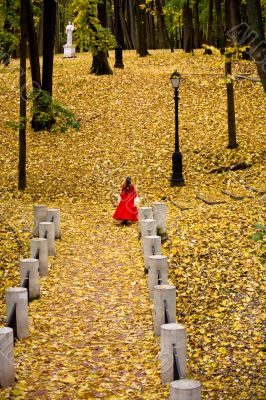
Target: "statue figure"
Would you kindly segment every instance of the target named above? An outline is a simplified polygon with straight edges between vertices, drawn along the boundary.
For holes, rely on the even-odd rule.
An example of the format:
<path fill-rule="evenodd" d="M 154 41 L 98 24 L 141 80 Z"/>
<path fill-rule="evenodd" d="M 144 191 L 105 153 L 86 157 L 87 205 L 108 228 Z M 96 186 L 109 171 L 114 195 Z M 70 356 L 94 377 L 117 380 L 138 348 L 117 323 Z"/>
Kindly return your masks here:
<path fill-rule="evenodd" d="M 66 25 L 67 41 L 67 45 L 72 46 L 72 33 L 74 29 L 74 27 L 71 23 L 70 20 L 67 26 Z"/>

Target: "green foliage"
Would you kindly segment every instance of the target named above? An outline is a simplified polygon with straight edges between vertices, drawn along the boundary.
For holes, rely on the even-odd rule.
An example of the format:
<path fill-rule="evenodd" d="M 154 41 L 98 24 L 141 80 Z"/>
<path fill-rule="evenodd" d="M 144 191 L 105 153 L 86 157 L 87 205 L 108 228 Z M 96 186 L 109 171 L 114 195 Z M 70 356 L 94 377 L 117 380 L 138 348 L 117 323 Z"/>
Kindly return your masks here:
<path fill-rule="evenodd" d="M 33 112 L 34 125 L 37 125 L 39 129 L 37 130 L 43 130 L 47 129 L 53 132 L 59 131 L 64 133 L 67 129 L 72 128 L 79 130 L 80 126 L 76 119 L 74 114 L 57 102 L 53 101 L 49 93 L 45 91 L 36 91 L 31 94 L 30 98 L 33 102 L 32 112 Z"/>
<path fill-rule="evenodd" d="M 265 238 L 266 234 L 266 226 L 261 224 L 254 224 L 254 226 L 257 230 L 257 232 L 252 235 L 251 239 L 255 241 L 263 241 L 265 246 L 264 236 Z"/>
<path fill-rule="evenodd" d="M 97 0 L 74 0 L 72 3 L 73 14 L 77 16 L 74 21 L 74 24 L 76 28 L 75 33 L 76 41 L 80 48 L 89 47 L 94 55 L 102 51 L 106 52 L 110 49 L 114 48 L 116 44 L 115 38 L 111 33 L 109 29 L 102 27 L 101 23 L 97 17 Z"/>
<path fill-rule="evenodd" d="M 17 36 L 16 36 L 10 32 L 2 30 L 0 32 L 0 52 L 3 48 L 5 52 L 10 53 L 16 49 L 19 40 Z"/>

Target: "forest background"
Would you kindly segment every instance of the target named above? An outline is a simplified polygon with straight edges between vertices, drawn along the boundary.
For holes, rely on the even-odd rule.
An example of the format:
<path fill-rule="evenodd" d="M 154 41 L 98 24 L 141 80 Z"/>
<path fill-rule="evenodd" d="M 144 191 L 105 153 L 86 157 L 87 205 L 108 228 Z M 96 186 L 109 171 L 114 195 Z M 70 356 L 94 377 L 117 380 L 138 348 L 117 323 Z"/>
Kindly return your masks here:
<path fill-rule="evenodd" d="M 106 221 L 111 232 L 126 248 L 128 254 L 139 246 L 136 229 L 126 233 L 115 231 L 111 223 L 115 194 L 126 174 L 131 174 L 145 205 L 160 199 L 167 202 L 169 239 L 164 246 L 164 252 L 169 258 L 169 271 L 172 282 L 177 285 L 178 318 L 188 329 L 189 375 L 203 382 L 203 394 L 206 399 L 236 399 L 241 388 L 241 399 L 264 399 L 263 361 L 265 348 L 264 342 L 263 265 L 265 254 L 262 245 L 250 239 L 256 231 L 255 223 L 263 224 L 263 213 L 265 209 L 265 79 L 264 61 L 265 1 L 114 1 L 33 2 L 1 1 L 0 21 L 1 55 L 1 126 L 1 270 L 1 321 L 4 325 L 4 289 L 19 283 L 18 259 L 27 256 L 31 229 L 32 206 L 37 202 L 61 208 L 64 219 L 65 238 L 59 246 L 59 252 L 69 254 L 69 263 L 79 268 L 81 247 L 73 248 L 71 235 L 75 235 L 77 243 L 81 233 L 86 240 L 85 254 L 96 233 L 101 234 L 102 221 Z M 72 385 L 67 385 L 68 369 L 60 371 L 60 376 L 37 355 L 36 349 L 42 349 L 40 330 L 45 330 L 47 310 L 35 303 L 30 306 L 35 336 L 16 346 L 16 358 L 19 362 L 17 385 L 2 395 L 23 398 L 33 397 L 48 384 L 39 373 L 30 376 L 28 372 L 33 360 L 39 360 L 35 369 L 56 377 L 47 387 L 48 394 L 56 396 L 59 385 L 63 397 L 72 396 L 78 388 L 81 398 L 88 398 L 88 388 L 80 389 L 80 384 L 87 379 L 77 369 L 71 377 Z M 180 143 L 184 159 L 185 187 L 170 189 L 171 155 L 174 146 L 174 107 L 169 78 L 175 68 L 181 73 L 180 100 Z M 142 387 L 134 388 L 134 398 L 154 399 L 155 393 L 164 398 L 169 395 L 160 387 L 157 362 L 154 357 L 147 368 L 151 353 L 144 351 L 138 361 L 146 375 L 142 379 Z M 47 129 L 37 134 L 39 118 L 32 119 L 31 104 L 26 96 L 19 96 L 18 85 L 19 74 L 21 87 L 29 95 L 34 88 L 49 94 L 45 121 Z M 228 83 L 234 87 L 237 146 L 228 149 L 227 93 Z M 75 59 L 64 60 L 60 54 L 66 41 L 65 27 L 69 19 L 75 24 L 74 41 L 80 54 Z M 53 263 L 54 271 L 42 290 L 44 297 L 59 285 L 57 274 L 67 283 L 63 257 Z M 124 68 L 112 68 L 117 61 L 113 49 L 124 48 Z M 89 382 L 95 392 L 108 395 L 96 378 Z M 23 171 L 18 180 L 17 166 L 20 154 L 24 155 Z M 61 109 L 71 128 L 67 132 L 57 111 Z M 51 98 L 61 103 L 51 116 Z M 23 101 L 24 112 L 17 125 L 19 104 Z M 230 62 L 232 70 L 225 80 L 225 70 Z M 141 255 L 137 255 L 136 266 L 142 267 Z M 145 277 L 138 275 L 142 288 L 146 284 Z M 242 200 L 229 197 L 220 190 L 225 190 Z M 25 64 L 23 68 L 15 58 L 20 56 Z M 24 36 L 29 46 L 19 46 Z M 133 394 L 121 393 L 123 400 Z M 33 107 L 33 116 L 42 114 Z M 148 347 L 156 354 L 150 339 Z M 27 133 L 27 148 L 22 146 Z M 205 204 L 198 196 L 214 204 Z M 245 79 L 239 80 L 236 75 L 244 75 Z M 257 33 L 256 37 L 248 35 L 253 31 Z M 81 338 L 85 334 L 79 326 Z M 240 26 L 249 30 L 233 29 Z M 39 59 L 45 67 L 41 70 Z M 131 376 L 129 386 L 135 381 Z M 228 35 L 229 30 L 237 35 Z"/>

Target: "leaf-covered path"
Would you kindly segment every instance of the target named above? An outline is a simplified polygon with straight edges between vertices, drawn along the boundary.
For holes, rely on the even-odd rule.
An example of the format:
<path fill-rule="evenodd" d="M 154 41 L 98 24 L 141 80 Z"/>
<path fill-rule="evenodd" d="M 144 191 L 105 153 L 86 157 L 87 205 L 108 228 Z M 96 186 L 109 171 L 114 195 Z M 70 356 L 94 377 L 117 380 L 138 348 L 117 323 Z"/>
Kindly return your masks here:
<path fill-rule="evenodd" d="M 15 389 L 15 394 L 25 394 L 27 399 L 72 399 L 76 398 L 137 399 L 164 398 L 158 374 L 157 348 L 152 332 L 152 321 L 147 294 L 147 286 L 143 271 L 143 263 L 141 259 L 137 227 L 123 227 L 113 224 L 107 212 L 100 212 L 98 207 L 76 205 L 72 208 L 62 209 L 62 240 L 57 243 L 57 257 L 52 260 L 48 278 L 42 278 L 42 298 L 30 304 L 31 324 L 30 337 L 18 343 L 16 349 L 19 381 Z"/>
<path fill-rule="evenodd" d="M 54 97 L 77 114 L 82 130 L 56 134 L 45 132 L 37 134 L 28 129 L 27 139 L 28 153 L 27 165 L 28 187 L 23 194 L 17 192 L 17 136 L 4 122 L 17 120 L 18 95 L 17 88 L 18 64 L 14 60 L 9 69 L 0 69 L 0 104 L 3 118 L 0 122 L 1 245 L 0 250 L 0 324 L 5 323 L 4 288 L 19 285 L 19 259 L 28 257 L 34 204 L 45 204 L 50 207 L 60 207 L 62 215 L 62 240 L 57 243 L 57 255 L 51 262 L 49 277 L 41 281 L 41 298 L 30 305 L 31 330 L 29 339 L 18 342 L 15 349 L 17 382 L 13 389 L 1 390 L 0 398 L 14 400 L 31 399 L 64 400 L 97 398 L 118 399 L 160 400 L 168 397 L 169 391 L 161 387 L 159 380 L 158 347 L 152 333 L 152 321 L 136 226 L 121 228 L 113 224 L 114 197 L 126 175 L 131 175 L 145 206 L 159 200 L 167 201 L 169 238 L 163 249 L 169 260 L 170 279 L 177 287 L 177 320 L 186 326 L 188 337 L 188 366 L 190 376 L 203 382 L 203 400 L 265 400 L 265 379 L 263 371 L 263 321 L 265 314 L 263 279 L 262 251 L 258 243 L 251 241 L 254 223 L 264 223 L 265 197 L 245 189 L 246 185 L 265 191 L 265 103 L 262 87 L 249 81 L 235 82 L 235 91 L 238 149 L 227 150 L 226 93 L 223 78 L 224 60 L 216 54 L 207 58 L 198 50 L 193 57 L 182 52 L 152 51 L 151 57 L 139 58 L 129 50 L 124 54 L 125 70 L 115 70 L 113 76 L 97 77 L 87 74 L 91 59 L 89 54 L 79 54 L 76 59 L 66 60 L 56 55 L 54 77 Z M 176 67 L 182 76 L 180 95 L 180 146 L 183 153 L 185 188 L 170 188 L 171 157 L 174 146 L 174 111 L 169 75 Z M 254 63 L 245 62 L 234 65 L 234 72 L 255 72 Z M 197 195 L 223 203 L 210 206 L 197 199 Z M 251 167 L 233 172 L 228 167 L 244 162 Z M 236 201 L 221 193 L 224 189 L 244 198 Z M 225 172 L 218 174 L 209 171 L 220 168 Z M 114 54 L 110 51 L 110 63 L 114 62 Z"/>

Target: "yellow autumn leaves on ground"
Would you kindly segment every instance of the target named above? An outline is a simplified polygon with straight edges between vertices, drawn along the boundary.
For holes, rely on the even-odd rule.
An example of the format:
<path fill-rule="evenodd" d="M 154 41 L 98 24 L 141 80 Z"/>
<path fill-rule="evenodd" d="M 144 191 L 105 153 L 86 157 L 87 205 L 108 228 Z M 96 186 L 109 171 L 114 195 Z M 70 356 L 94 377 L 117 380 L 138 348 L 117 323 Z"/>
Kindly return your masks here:
<path fill-rule="evenodd" d="M 18 259 L 28 257 L 33 203 L 59 207 L 62 214 L 62 240 L 57 243 L 57 257 L 51 260 L 49 277 L 41 280 L 41 298 L 30 305 L 31 334 L 29 339 L 18 342 L 15 351 L 17 382 L 13 389 L 0 390 L 0 399 L 129 399 L 143 400 L 168 399 L 169 388 L 160 385 L 158 356 L 159 346 L 152 333 L 152 317 L 147 295 L 147 286 L 136 226 L 121 228 L 112 222 L 116 194 L 126 175 L 131 176 L 144 206 L 160 199 L 168 204 L 168 240 L 163 247 L 163 253 L 168 256 L 170 281 L 177 286 L 177 321 L 186 326 L 188 339 L 188 362 L 189 376 L 203 383 L 203 399 L 224 400 L 264 399 L 263 344 L 264 292 L 263 281 L 264 269 L 261 246 L 250 239 L 256 222 L 263 223 L 266 196 L 250 190 L 247 186 L 265 193 L 265 99 L 261 85 L 250 81 L 235 81 L 235 94 L 238 149 L 227 150 L 226 91 L 223 82 L 223 60 L 218 56 L 203 56 L 203 51 L 196 51 L 194 56 L 178 51 L 151 51 L 151 56 L 139 59 L 132 50 L 124 54 L 125 70 L 114 70 L 114 75 L 98 77 L 88 74 L 91 58 L 90 54 L 79 54 L 76 59 L 65 60 L 59 55 L 55 56 L 54 85 L 54 98 L 74 111 L 81 125 L 80 131 L 69 131 L 63 134 L 33 133 L 28 125 L 27 144 L 27 190 L 22 194 L 17 192 L 18 136 L 4 122 L 18 119 L 18 64 L 15 60 L 9 67 L 0 69 L 0 99 L 2 120 L 0 125 L 1 207 L 0 323 L 5 323 L 4 288 L 19 284 Z M 171 157 L 174 146 L 174 101 L 169 76 L 176 68 L 181 74 L 179 113 L 180 121 L 180 145 L 183 156 L 185 184 L 184 188 L 170 188 Z M 244 161 L 252 166 L 245 170 L 211 173 L 212 169 L 231 166 Z M 256 74 L 254 63 L 245 62 L 234 65 L 234 71 Z M 243 197 L 243 200 L 233 200 L 221 190 Z M 209 205 L 198 199 L 198 195 L 219 204 Z M 110 52 L 110 64 L 114 64 L 114 53 Z"/>

